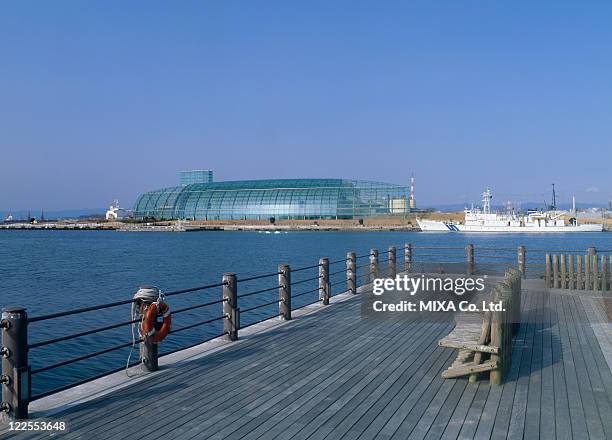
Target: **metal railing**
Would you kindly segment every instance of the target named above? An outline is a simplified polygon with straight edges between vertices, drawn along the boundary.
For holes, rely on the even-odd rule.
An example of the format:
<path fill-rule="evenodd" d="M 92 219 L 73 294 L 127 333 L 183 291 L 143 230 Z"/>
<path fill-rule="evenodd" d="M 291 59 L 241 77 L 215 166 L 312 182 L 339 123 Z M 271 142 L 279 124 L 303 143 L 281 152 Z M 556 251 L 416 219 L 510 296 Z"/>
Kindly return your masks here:
<path fill-rule="evenodd" d="M 221 337 L 229 341 L 238 340 L 240 330 L 272 318 L 291 320 L 292 300 L 306 298 L 304 305 L 319 303 L 327 306 L 334 292 L 357 294 L 358 288 L 368 284 L 378 277 L 394 277 L 400 272 L 431 272 L 444 271 L 450 268 L 472 275 L 480 272 L 483 268 L 498 267 L 503 271 L 509 266 L 517 266 L 524 277 L 531 267 L 544 267 L 528 258 L 525 248 L 475 248 L 471 243 L 466 246 L 416 246 L 408 243 L 398 247 L 392 246 L 381 252 L 374 248 L 363 254 L 348 252 L 345 258 L 331 261 L 322 257 L 317 264 L 295 268 L 285 264 L 278 265 L 278 271 L 241 278 L 232 272 L 224 274 L 221 282 L 164 293 L 166 297 L 186 294 L 217 293 L 220 297 L 173 310 L 173 316 L 197 309 L 202 319 L 171 330 L 171 335 L 219 322 L 224 326 L 222 330 L 187 346 L 183 346 L 164 354 L 165 355 Z M 37 349 L 63 342 L 139 323 L 138 318 L 30 343 L 28 332 L 30 324 L 47 322 L 71 315 L 77 315 L 134 303 L 134 298 L 32 317 L 28 317 L 25 307 L 16 307 L 4 309 L 0 323 L 2 335 L 2 374 L 0 381 L 2 388 L 2 401 L 0 409 L 13 418 L 27 418 L 29 402 L 126 368 L 125 364 L 109 371 L 33 395 L 31 384 L 39 374 L 129 347 L 139 342 L 148 361 L 144 366 L 150 371 L 157 370 L 157 345 L 140 338 L 124 342 L 89 353 L 34 368 L 29 363 L 30 350 L 35 355 Z M 241 315 L 256 317 L 241 327 Z M 222 312 L 211 309 L 221 306 Z M 276 291 L 279 297 L 270 297 Z M 239 308 L 243 301 L 247 307 Z M 129 366 L 139 364 L 133 361 Z M 308 272 L 318 271 L 316 275 Z M 311 295 L 312 301 L 306 299 Z"/>
<path fill-rule="evenodd" d="M 236 341 L 240 330 L 275 317 L 285 320 L 291 320 L 292 299 L 313 295 L 313 301 L 307 301 L 305 305 L 317 303 L 328 305 L 333 291 L 356 294 L 358 288 L 366 284 L 379 275 L 379 258 L 377 249 L 373 249 L 367 254 L 358 256 L 353 252 L 348 252 L 346 258 L 331 261 L 327 258 L 321 258 L 317 264 L 295 268 L 282 264 L 278 266 L 278 271 L 241 278 L 232 273 L 224 274 L 221 282 L 163 293 L 165 297 L 187 294 L 200 294 L 221 291 L 220 299 L 209 300 L 172 310 L 173 316 L 196 310 L 206 318 L 171 329 L 171 335 L 219 322 L 223 323 L 223 330 L 186 347 L 180 347 L 164 354 L 165 355 L 221 337 L 231 341 Z M 147 361 L 144 365 L 148 371 L 158 370 L 158 359 L 157 344 L 149 343 L 140 337 L 87 353 L 33 368 L 30 362 L 37 349 L 72 340 L 124 327 L 137 325 L 141 319 L 133 319 L 68 334 L 31 342 L 28 333 L 31 324 L 52 322 L 57 319 L 133 304 L 136 299 L 128 299 L 30 317 L 25 308 L 19 307 L 8 308 L 3 311 L 0 327 L 2 332 L 2 374 L 0 381 L 2 388 L 2 403 L 0 409 L 13 418 L 27 418 L 29 402 L 36 400 L 86 382 L 140 363 L 136 361 L 96 375 L 33 395 L 31 383 L 40 374 L 140 344 Z M 241 326 L 240 318 L 256 311 L 260 318 Z M 317 276 L 308 276 L 291 281 L 291 274 L 300 275 L 318 269 Z M 395 273 L 395 246 L 381 254 L 393 255 L 393 273 Z M 251 297 L 255 302 L 241 309 L 238 305 Z M 359 258 L 369 258 L 368 264 L 361 266 L 355 264 Z M 269 286 L 249 288 L 254 284 L 271 282 Z M 222 312 L 216 314 L 211 308 L 222 306 Z M 271 300 L 269 295 L 278 290 L 278 298 Z M 292 287 L 300 290 L 292 293 Z M 364 272 L 360 278 L 358 271 Z"/>

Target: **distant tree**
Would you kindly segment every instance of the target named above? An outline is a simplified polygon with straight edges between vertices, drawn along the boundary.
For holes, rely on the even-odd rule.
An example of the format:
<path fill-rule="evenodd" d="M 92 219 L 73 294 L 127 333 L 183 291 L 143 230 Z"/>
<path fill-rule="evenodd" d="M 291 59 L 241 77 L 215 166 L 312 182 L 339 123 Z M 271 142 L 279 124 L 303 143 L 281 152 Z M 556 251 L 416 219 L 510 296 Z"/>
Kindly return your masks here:
<path fill-rule="evenodd" d="M 276 221 L 275 217 L 270 217 L 269 220 L 270 224 L 275 224 L 275 219 Z"/>

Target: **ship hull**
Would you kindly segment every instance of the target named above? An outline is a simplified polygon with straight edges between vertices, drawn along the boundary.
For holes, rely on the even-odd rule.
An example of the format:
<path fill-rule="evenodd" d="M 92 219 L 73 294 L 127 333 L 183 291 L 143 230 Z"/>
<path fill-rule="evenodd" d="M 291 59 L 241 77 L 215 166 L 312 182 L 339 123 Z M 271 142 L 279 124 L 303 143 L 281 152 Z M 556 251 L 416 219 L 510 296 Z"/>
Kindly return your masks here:
<path fill-rule="evenodd" d="M 485 233 L 556 233 L 579 232 L 603 232 L 603 225 L 599 224 L 584 224 L 573 226 L 569 225 L 563 226 L 496 226 L 474 225 L 467 225 L 447 223 L 441 221 L 425 220 L 416 220 L 422 232 L 457 232 L 470 233 L 474 232 Z"/>

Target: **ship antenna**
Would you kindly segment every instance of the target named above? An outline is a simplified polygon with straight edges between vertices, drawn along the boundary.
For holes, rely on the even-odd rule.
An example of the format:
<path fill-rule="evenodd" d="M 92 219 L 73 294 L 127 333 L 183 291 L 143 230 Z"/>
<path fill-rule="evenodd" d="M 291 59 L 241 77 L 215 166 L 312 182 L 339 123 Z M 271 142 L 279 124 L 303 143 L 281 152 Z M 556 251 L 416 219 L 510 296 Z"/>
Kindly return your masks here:
<path fill-rule="evenodd" d="M 490 200 L 492 197 L 489 188 L 487 188 L 487 189 L 482 195 L 483 209 L 483 213 L 487 214 L 490 213 Z"/>
<path fill-rule="evenodd" d="M 555 189 L 555 185 L 556 184 L 552 183 L 552 198 L 553 196 L 552 210 L 556 210 L 556 198 Z"/>

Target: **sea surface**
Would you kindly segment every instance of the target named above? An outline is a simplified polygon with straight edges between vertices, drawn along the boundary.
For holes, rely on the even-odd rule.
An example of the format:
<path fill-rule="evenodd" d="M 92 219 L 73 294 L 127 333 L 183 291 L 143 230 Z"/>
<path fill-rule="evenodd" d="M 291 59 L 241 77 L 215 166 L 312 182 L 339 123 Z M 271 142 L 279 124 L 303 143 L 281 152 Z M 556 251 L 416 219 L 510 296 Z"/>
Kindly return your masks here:
<path fill-rule="evenodd" d="M 381 262 L 387 258 L 385 252 L 391 244 L 400 247 L 407 243 L 414 245 L 415 260 L 465 261 L 464 246 L 471 242 L 475 245 L 477 262 L 500 266 L 514 264 L 518 245 L 525 245 L 532 272 L 537 276 L 545 250 L 584 250 L 591 245 L 602 251 L 612 250 L 612 233 L 532 234 L 478 234 L 390 232 L 293 232 L 274 234 L 241 231 L 233 232 L 214 231 L 186 233 L 94 231 L 25 231 L 3 230 L 0 234 L 0 306 L 18 305 L 26 307 L 30 317 L 131 298 L 140 285 L 153 284 L 167 292 L 220 282 L 224 272 L 235 272 L 239 279 L 262 274 L 275 274 L 279 263 L 289 264 L 294 268 L 316 265 L 323 255 L 333 261 L 344 259 L 347 251 L 354 251 L 361 256 L 357 265 L 366 265 L 369 249 L 374 248 L 381 250 Z M 39 395 L 125 366 L 130 351 L 129 347 L 32 375 L 33 395 Z M 33 370 L 132 341 L 131 326 L 125 326 L 62 342 L 31 349 L 29 355 Z M 125 305 L 102 310 L 31 323 L 29 327 L 29 342 L 34 343 L 130 320 L 130 305 Z M 160 352 L 165 353 L 189 346 L 221 333 L 221 320 L 170 335 L 160 346 Z M 221 315 L 221 304 L 216 304 L 173 315 L 173 330 Z M 215 288 L 169 297 L 168 301 L 173 309 L 200 304 L 221 298 L 221 288 Z M 293 299 L 293 308 L 317 301 L 316 279 L 293 285 L 293 295 L 311 291 Z M 247 325 L 277 314 L 278 306 L 274 304 L 242 313 L 241 324 Z M 272 290 L 239 299 L 242 310 L 278 299 L 278 291 Z M 274 287 L 278 279 L 273 276 L 239 284 L 238 295 Z M 345 263 L 341 262 L 330 266 L 332 294 L 343 292 L 345 285 Z M 317 268 L 292 273 L 292 282 L 317 277 Z M 426 250 L 418 248 L 427 246 L 457 248 Z M 138 357 L 137 347 L 132 354 L 132 361 Z M 364 275 L 367 268 L 363 266 L 357 273 Z M 398 249 L 398 262 L 402 261 L 402 251 Z"/>

